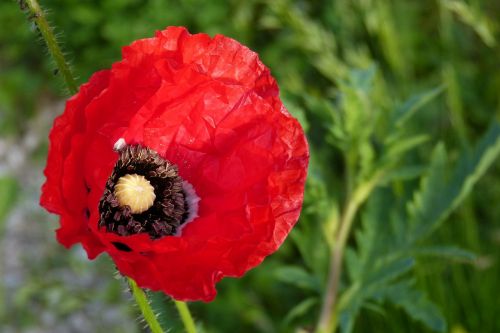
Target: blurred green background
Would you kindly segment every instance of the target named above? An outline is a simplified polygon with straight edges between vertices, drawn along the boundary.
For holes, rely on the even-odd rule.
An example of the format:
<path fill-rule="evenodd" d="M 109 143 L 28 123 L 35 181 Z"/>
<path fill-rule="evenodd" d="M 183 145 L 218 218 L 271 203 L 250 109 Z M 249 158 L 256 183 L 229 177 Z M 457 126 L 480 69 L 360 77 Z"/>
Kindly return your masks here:
<path fill-rule="evenodd" d="M 309 275 L 308 262 L 300 251 L 305 230 L 320 227 L 331 198 L 342 200 L 344 165 L 333 146 L 327 105 L 338 97 L 339 81 L 352 68 L 373 68 L 376 72 L 375 85 L 369 101 L 374 108 L 388 109 L 418 92 L 442 85 L 444 91 L 412 118 L 410 129 L 428 134 L 430 140 L 407 158 L 406 164 L 417 166 L 427 160 L 433 145 L 439 140 L 445 143 L 452 158 L 475 143 L 492 121 L 500 119 L 500 2 L 495 0 L 318 0 L 300 1 L 282 0 L 176 1 L 154 0 L 48 0 L 41 1 L 81 84 L 94 72 L 107 67 L 120 58 L 121 47 L 136 39 L 153 36 L 154 31 L 170 25 L 185 25 L 192 33 L 225 34 L 256 50 L 277 79 L 285 105 L 302 123 L 308 134 L 313 155 L 304 210 L 299 224 L 280 251 L 241 279 L 225 279 L 218 285 L 219 295 L 212 304 L 197 303 L 190 305 L 194 315 L 207 332 L 308 332 L 313 328 L 321 304 L 317 294 L 325 275 Z M 67 251 L 55 241 L 53 231 L 57 226 L 56 217 L 50 216 L 37 206 L 47 145 L 47 135 L 54 117 L 63 111 L 65 95 L 64 85 L 33 25 L 19 7 L 18 1 L 0 2 L 0 195 L 0 332 L 142 332 L 143 328 L 122 282 L 115 275 L 113 265 L 105 255 L 90 263 L 79 246 Z M 500 205 L 500 165 L 497 161 L 482 180 L 473 193 L 432 236 L 429 242 L 455 244 L 478 254 L 475 261 L 463 263 L 440 259 L 423 259 L 418 261 L 413 271 L 417 284 L 441 310 L 451 333 L 500 332 Z M 428 328 L 408 316 L 397 306 L 382 304 L 376 308 L 362 310 L 354 328 L 354 332 L 428 332 Z M 178 318 L 171 303 L 154 294 L 155 304 L 168 308 L 163 319 L 174 332 L 181 331 Z M 323 262 L 328 250 L 320 248 L 318 261 Z"/>

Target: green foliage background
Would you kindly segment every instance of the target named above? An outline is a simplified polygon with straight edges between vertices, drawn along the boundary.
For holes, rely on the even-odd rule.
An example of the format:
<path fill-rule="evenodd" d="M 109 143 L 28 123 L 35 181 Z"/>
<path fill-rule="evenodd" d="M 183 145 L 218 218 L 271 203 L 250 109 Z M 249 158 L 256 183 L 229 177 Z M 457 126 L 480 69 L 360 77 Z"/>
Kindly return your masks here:
<path fill-rule="evenodd" d="M 377 177 L 377 188 L 362 206 L 349 241 L 341 287 L 340 326 L 343 332 L 500 332 L 498 285 L 500 274 L 500 168 L 497 157 L 500 152 L 500 35 L 500 2 L 492 0 L 333 0 L 166 1 L 162 0 L 49 0 L 41 2 L 56 30 L 81 84 L 93 73 L 119 59 L 121 47 L 169 25 L 184 25 L 192 32 L 229 35 L 256 51 L 278 80 L 285 105 L 301 121 L 307 133 L 312 155 L 303 213 L 300 222 L 282 248 L 242 279 L 225 279 L 218 285 L 219 295 L 212 304 L 197 303 L 190 305 L 204 332 L 310 332 L 315 325 L 323 297 L 333 231 L 346 201 L 356 189 Z M 93 306 L 120 311 L 109 320 L 87 310 L 85 320 L 94 322 L 93 331 L 141 332 L 142 325 L 133 321 L 137 314 L 124 303 L 120 282 L 113 279 L 113 268 L 106 258 L 88 263 L 77 248 L 68 253 L 56 244 L 51 232 L 56 226 L 55 219 L 36 209 L 25 224 L 41 230 L 44 251 L 35 262 L 27 249 L 7 249 L 5 226 L 17 202 L 36 201 L 38 193 L 27 191 L 22 175 L 0 168 L 0 234 L 3 262 L 12 250 L 18 251 L 25 266 L 22 286 L 13 287 L 6 279 L 0 286 L 0 331 L 26 331 L 38 327 L 48 330 L 68 324 L 63 318 Z M 64 87 L 32 25 L 14 0 L 0 2 L 0 94 L 0 134 L 3 141 L 14 145 L 33 130 L 29 125 L 44 104 L 56 105 L 64 96 Z M 160 320 L 174 332 L 182 330 L 172 304 L 161 295 L 154 294 L 154 306 L 168 309 Z M 29 153 L 28 163 L 41 176 L 46 140 Z M 46 312 L 55 317 L 55 324 L 47 325 Z M 50 112 L 52 117 L 63 110 L 59 107 Z"/>

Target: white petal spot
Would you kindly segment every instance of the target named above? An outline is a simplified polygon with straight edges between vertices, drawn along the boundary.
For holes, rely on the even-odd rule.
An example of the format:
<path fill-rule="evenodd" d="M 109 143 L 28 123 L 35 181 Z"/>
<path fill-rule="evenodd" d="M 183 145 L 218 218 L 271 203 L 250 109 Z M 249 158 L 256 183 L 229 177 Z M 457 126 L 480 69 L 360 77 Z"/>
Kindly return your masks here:
<path fill-rule="evenodd" d="M 124 138 L 119 138 L 115 143 L 113 149 L 118 152 L 119 151 L 120 151 L 126 146 L 126 142 L 125 142 Z"/>

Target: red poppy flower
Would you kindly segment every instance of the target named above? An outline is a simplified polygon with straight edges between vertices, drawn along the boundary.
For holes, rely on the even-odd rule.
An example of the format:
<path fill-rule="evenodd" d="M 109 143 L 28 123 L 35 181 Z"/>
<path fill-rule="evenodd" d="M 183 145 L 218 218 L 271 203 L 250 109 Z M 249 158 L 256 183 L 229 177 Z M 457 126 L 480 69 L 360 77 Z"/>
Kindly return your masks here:
<path fill-rule="evenodd" d="M 216 294 L 215 283 L 225 276 L 238 277 L 257 265 L 280 246 L 298 219 L 301 207 L 309 153 L 302 127 L 286 110 L 279 98 L 279 91 L 275 81 L 255 53 L 232 39 L 219 35 L 212 38 L 205 34 L 190 35 L 183 27 L 170 27 L 151 38 L 136 41 L 123 49 L 123 60 L 113 64 L 111 69 L 95 73 L 67 103 L 64 113 L 55 120 L 50 136 L 50 146 L 45 174 L 47 179 L 42 189 L 41 204 L 49 211 L 60 215 L 60 227 L 57 231 L 57 240 L 67 247 L 80 242 L 91 260 L 104 251 L 111 256 L 120 272 L 133 278 L 139 286 L 162 291 L 179 300 L 212 300 Z"/>

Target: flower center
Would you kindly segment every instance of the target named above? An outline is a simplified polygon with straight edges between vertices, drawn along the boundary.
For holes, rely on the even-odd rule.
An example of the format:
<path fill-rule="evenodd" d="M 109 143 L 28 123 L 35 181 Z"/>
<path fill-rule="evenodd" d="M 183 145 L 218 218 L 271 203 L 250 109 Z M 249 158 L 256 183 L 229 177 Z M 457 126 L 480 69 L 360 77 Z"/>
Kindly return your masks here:
<path fill-rule="evenodd" d="M 136 214 L 141 213 L 149 209 L 153 204 L 156 197 L 154 192 L 154 188 L 147 179 L 143 176 L 135 174 L 128 174 L 118 179 L 115 189 L 114 194 L 121 206 L 130 206 L 131 213 Z"/>
<path fill-rule="evenodd" d="M 109 232 L 113 232 L 119 235 L 124 236 L 140 233 L 147 233 L 153 239 L 175 234 L 177 230 L 188 218 L 189 208 L 183 188 L 183 180 L 178 174 L 177 166 L 164 159 L 151 149 L 137 145 L 133 146 L 120 147 L 120 156 L 106 184 L 105 190 L 99 204 L 100 217 L 99 226 L 105 228 Z"/>

